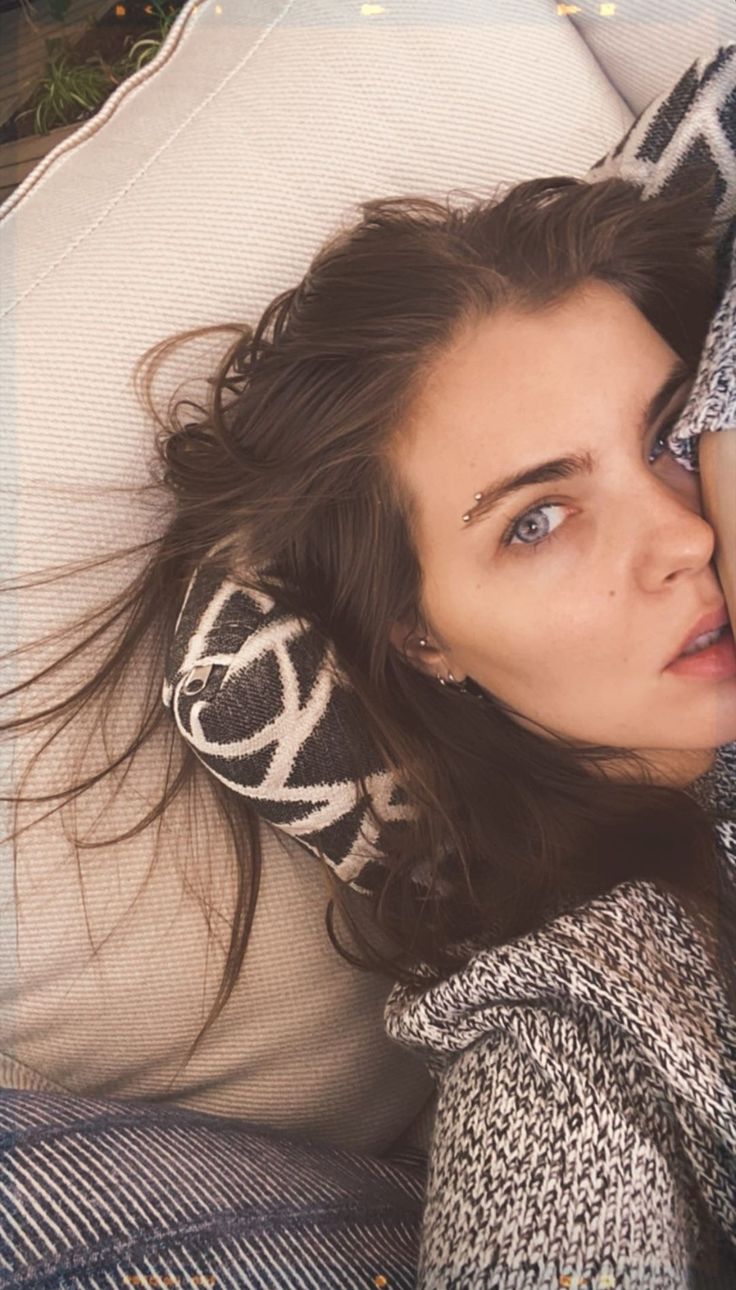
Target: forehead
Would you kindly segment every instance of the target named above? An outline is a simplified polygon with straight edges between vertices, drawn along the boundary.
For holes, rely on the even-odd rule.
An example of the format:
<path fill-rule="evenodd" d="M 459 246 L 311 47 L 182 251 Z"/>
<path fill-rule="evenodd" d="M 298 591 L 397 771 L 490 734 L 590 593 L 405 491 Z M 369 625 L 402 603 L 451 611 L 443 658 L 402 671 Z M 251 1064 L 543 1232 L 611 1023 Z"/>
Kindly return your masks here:
<path fill-rule="evenodd" d="M 625 417 L 639 415 L 659 373 L 671 358 L 669 347 L 625 294 L 603 283 L 593 282 L 553 305 L 534 312 L 506 308 L 469 326 L 436 362 L 424 383 L 409 425 L 395 440 L 394 465 L 413 500 L 422 529 L 441 527 L 445 537 L 457 530 L 461 515 L 471 505 L 474 492 L 498 477 L 549 456 L 592 447 Z"/>

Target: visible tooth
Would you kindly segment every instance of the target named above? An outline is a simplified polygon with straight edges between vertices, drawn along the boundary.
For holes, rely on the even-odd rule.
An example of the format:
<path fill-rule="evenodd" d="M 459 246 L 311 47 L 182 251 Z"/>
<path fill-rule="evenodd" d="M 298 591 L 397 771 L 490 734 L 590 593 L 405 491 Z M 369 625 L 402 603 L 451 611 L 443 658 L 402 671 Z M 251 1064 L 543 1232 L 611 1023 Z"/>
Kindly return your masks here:
<path fill-rule="evenodd" d="M 682 652 L 686 655 L 699 651 L 706 648 L 721 636 L 726 630 L 725 626 L 708 633 L 705 633 L 698 637 L 688 649 Z"/>

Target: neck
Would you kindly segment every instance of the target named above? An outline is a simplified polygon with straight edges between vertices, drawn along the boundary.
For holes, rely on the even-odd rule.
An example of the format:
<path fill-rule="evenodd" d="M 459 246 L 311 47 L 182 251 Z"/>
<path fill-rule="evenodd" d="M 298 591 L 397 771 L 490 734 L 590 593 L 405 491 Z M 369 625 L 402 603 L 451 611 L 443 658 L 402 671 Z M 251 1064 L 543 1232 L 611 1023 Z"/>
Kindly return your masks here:
<path fill-rule="evenodd" d="M 655 781 L 673 787 L 686 788 L 705 775 L 712 769 L 715 763 L 717 750 L 713 748 L 690 750 L 641 750 L 651 768 Z"/>

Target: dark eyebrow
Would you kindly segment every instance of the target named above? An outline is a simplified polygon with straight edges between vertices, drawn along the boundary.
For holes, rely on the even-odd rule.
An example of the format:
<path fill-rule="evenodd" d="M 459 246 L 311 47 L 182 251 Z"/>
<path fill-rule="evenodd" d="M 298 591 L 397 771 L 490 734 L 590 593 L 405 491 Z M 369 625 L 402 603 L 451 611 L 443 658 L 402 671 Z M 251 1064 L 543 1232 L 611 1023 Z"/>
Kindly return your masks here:
<path fill-rule="evenodd" d="M 485 488 L 479 500 L 466 512 L 472 518 L 461 522 L 463 528 L 470 528 L 475 521 L 488 514 L 508 496 L 527 486 L 571 477 L 578 474 L 591 474 L 594 467 L 594 458 L 590 452 L 582 452 L 543 462 L 505 477 L 496 483 Z M 642 436 L 655 422 L 667 406 L 672 396 L 685 381 L 693 376 L 693 372 L 679 357 L 673 364 L 664 382 L 654 394 L 645 408 L 639 429 Z"/>

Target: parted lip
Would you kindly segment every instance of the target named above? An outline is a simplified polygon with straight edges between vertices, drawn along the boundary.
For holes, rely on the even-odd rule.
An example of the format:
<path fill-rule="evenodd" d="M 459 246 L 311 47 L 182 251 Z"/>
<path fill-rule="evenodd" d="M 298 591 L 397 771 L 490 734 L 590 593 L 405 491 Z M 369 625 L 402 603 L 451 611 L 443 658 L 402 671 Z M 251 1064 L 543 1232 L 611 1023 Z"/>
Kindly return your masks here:
<path fill-rule="evenodd" d="M 729 624 L 729 617 L 725 602 L 722 602 L 721 606 L 698 619 L 681 645 L 678 651 L 669 662 L 672 663 L 677 660 L 688 647 L 694 642 L 697 637 L 706 632 L 713 631 L 722 626 Z"/>

